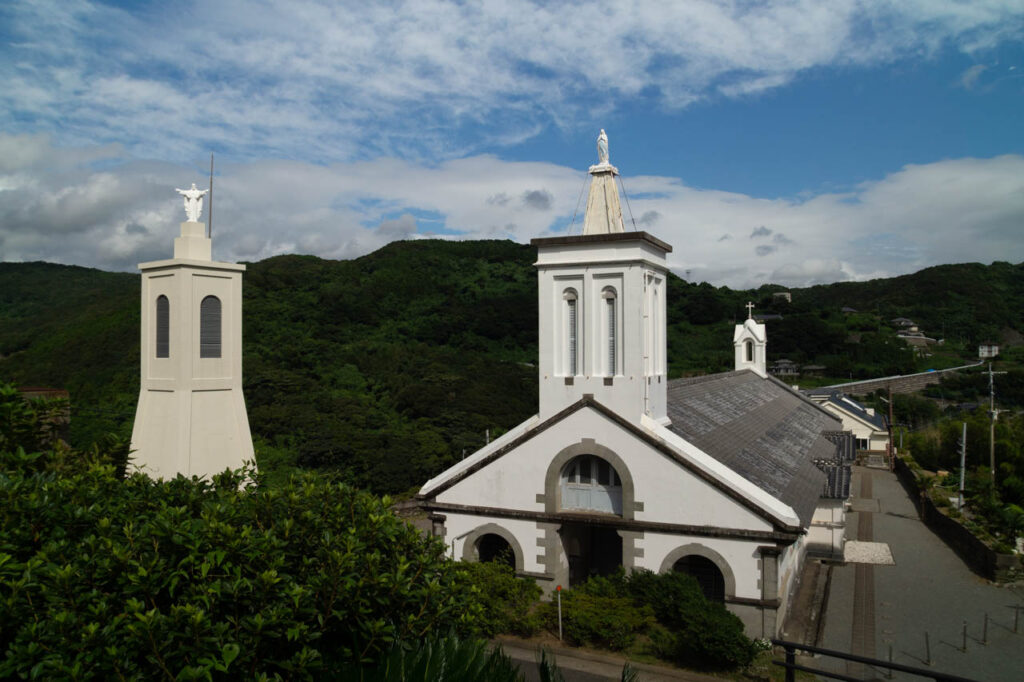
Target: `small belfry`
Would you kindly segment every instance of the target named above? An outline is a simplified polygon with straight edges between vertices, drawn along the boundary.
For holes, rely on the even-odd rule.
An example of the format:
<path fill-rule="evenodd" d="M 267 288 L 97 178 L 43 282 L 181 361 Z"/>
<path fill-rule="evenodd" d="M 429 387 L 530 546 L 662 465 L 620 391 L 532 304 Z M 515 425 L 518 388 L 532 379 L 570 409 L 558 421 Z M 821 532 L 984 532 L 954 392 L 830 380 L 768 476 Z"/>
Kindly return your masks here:
<path fill-rule="evenodd" d="M 767 376 L 766 367 L 766 326 L 753 319 L 752 310 L 755 306 L 750 302 L 746 305 L 748 317 L 742 324 L 736 324 L 734 332 L 735 370 L 749 369 L 763 377 Z"/>
<path fill-rule="evenodd" d="M 645 232 L 625 232 L 615 177 L 619 170 L 610 164 L 606 131 L 601 130 L 597 143 L 598 163 L 590 167 L 591 181 L 582 235 L 535 239 L 531 243 L 538 247 L 540 379 L 540 414 L 543 419 L 587 395 L 637 423 L 645 416 L 666 424 L 666 317 L 667 255 L 673 247 Z"/>
<path fill-rule="evenodd" d="M 198 190 L 193 182 L 191 189 L 176 191 L 183 197 L 187 221 L 180 223 L 180 236 L 174 239 L 173 259 L 138 264 L 142 274 L 141 313 L 141 364 L 140 393 L 131 442 L 133 466 L 156 478 L 171 478 L 178 475 L 207 477 L 255 460 L 242 389 L 241 335 L 242 275 L 245 265 L 212 261 L 212 242 L 199 219 L 206 190 Z"/>

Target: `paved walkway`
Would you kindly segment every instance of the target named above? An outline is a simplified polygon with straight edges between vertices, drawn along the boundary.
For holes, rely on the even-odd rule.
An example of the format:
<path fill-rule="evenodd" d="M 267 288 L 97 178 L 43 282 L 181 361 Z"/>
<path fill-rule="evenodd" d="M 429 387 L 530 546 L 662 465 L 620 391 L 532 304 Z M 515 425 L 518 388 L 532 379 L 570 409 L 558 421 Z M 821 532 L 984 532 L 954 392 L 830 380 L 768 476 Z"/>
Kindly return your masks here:
<path fill-rule="evenodd" d="M 861 557 L 873 563 L 851 563 L 832 566 L 819 646 L 882 659 L 892 656 L 894 662 L 982 681 L 1024 681 L 1024 612 L 1014 633 L 1015 606 L 1024 607 L 1024 585 L 997 586 L 973 574 L 948 546 L 924 525 L 895 475 L 885 470 L 854 467 L 852 511 L 847 517 L 847 540 L 863 541 Z M 821 658 L 814 660 L 814 666 L 864 679 L 887 679 L 883 671 Z M 893 680 L 917 680 L 922 678 L 896 673 Z M 891 565 L 884 547 L 891 550 Z"/>
<path fill-rule="evenodd" d="M 556 663 L 566 682 L 607 682 L 620 680 L 625 659 L 610 653 L 602 653 L 566 647 L 548 645 L 549 655 L 553 655 Z M 527 682 L 538 682 L 540 678 L 538 670 L 539 647 L 515 638 L 499 637 L 494 642 L 502 647 L 503 652 L 517 663 Z M 639 682 L 721 682 L 721 678 L 663 666 L 632 662 L 631 666 L 637 672 Z"/>

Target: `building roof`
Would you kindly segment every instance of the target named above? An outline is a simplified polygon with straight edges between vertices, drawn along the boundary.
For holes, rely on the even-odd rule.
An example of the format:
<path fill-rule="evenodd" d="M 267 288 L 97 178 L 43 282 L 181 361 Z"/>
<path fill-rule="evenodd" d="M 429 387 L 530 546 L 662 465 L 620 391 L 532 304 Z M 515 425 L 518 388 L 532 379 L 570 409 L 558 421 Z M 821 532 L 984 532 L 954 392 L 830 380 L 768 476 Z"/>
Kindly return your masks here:
<path fill-rule="evenodd" d="M 822 402 L 832 405 L 856 418 L 869 424 L 878 430 L 886 430 L 886 423 L 884 417 L 878 413 L 872 414 L 864 405 L 842 393 L 828 387 L 804 391 L 807 396 L 814 396 L 820 399 L 825 398 Z"/>
<path fill-rule="evenodd" d="M 763 378 L 748 369 L 725 373 L 669 381 L 668 387 L 668 415 L 671 420 L 670 430 L 708 454 L 758 487 L 791 507 L 804 525 L 809 525 L 820 495 L 827 489 L 827 478 L 814 461 L 836 460 L 837 445 L 825 437 L 825 432 L 842 429 L 839 420 L 800 394 L 773 378 Z"/>

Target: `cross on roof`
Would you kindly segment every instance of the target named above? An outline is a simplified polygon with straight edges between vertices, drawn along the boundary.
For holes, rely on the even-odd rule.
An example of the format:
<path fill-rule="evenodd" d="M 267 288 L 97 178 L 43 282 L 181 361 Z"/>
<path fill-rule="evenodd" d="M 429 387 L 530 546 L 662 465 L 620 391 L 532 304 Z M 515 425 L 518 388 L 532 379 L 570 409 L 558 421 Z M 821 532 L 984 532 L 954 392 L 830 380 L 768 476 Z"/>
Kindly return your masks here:
<path fill-rule="evenodd" d="M 748 319 L 752 319 L 752 310 L 755 306 L 752 302 L 748 302 L 745 307 L 748 309 Z"/>

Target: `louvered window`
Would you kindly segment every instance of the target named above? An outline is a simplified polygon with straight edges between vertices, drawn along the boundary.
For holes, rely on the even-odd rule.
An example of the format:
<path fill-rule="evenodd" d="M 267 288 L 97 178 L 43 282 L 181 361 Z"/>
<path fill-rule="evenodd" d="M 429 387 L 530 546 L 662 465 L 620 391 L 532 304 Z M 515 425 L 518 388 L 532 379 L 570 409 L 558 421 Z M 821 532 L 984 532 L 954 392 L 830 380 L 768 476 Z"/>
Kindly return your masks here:
<path fill-rule="evenodd" d="M 169 358 L 169 299 L 164 295 L 159 295 L 156 300 L 156 345 L 155 352 L 157 358 Z"/>
<path fill-rule="evenodd" d="M 221 324 L 222 310 L 221 302 L 216 296 L 207 296 L 201 301 L 200 312 L 200 358 L 221 358 Z"/>
<path fill-rule="evenodd" d="M 577 329 L 577 299 L 574 294 L 569 294 L 566 299 L 567 309 L 567 345 L 568 357 L 567 374 L 574 377 L 577 373 L 578 342 Z"/>
<path fill-rule="evenodd" d="M 606 303 L 605 307 L 607 339 L 607 360 L 606 375 L 610 377 L 615 375 L 617 371 L 617 332 L 616 299 L 614 290 L 608 288 L 602 294 Z"/>

